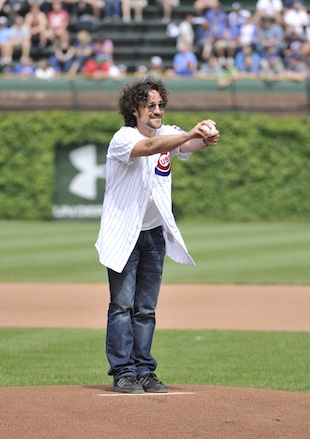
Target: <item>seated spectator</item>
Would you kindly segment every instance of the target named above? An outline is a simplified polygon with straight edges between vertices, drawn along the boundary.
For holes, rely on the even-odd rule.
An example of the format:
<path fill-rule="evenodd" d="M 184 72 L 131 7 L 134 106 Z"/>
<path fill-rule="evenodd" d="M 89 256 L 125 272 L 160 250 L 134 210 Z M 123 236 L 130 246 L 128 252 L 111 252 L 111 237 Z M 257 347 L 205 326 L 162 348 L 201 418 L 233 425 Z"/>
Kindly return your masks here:
<path fill-rule="evenodd" d="M 304 28 L 310 24 L 309 14 L 308 14 L 307 10 L 303 4 L 299 1 L 294 1 L 292 8 L 288 9 L 289 10 L 284 11 L 283 18 L 283 24 L 287 31 L 293 31 L 301 35 L 303 34 Z"/>
<path fill-rule="evenodd" d="M 62 0 L 62 4 L 63 8 L 67 11 L 70 17 L 70 22 L 75 23 L 78 21 L 78 18 L 84 15 L 89 15 L 99 20 L 102 18 L 102 12 L 104 8 L 105 4 L 105 0 Z M 49 10 L 44 10 L 45 13 L 48 14 Z M 56 0 L 54 0 L 46 0 L 52 2 Z"/>
<path fill-rule="evenodd" d="M 235 65 L 239 73 L 241 73 L 247 76 L 250 75 L 257 75 L 260 69 L 260 64 L 261 58 L 259 54 L 255 51 L 253 51 L 253 48 L 249 45 L 241 47 L 243 48 L 238 51 L 235 57 Z"/>
<path fill-rule="evenodd" d="M 273 18 L 264 18 L 261 24 L 258 29 L 257 40 L 257 49 L 260 54 L 265 53 L 269 48 L 273 48 L 277 54 L 281 54 L 285 47 L 284 31 L 282 26 L 276 23 Z"/>
<path fill-rule="evenodd" d="M 93 44 L 90 32 L 85 31 L 81 31 L 77 33 L 76 40 L 74 44 L 75 53 L 72 64 L 68 72 L 69 76 L 74 76 L 76 73 L 81 72 L 84 64 L 91 56 L 93 52 Z"/>
<path fill-rule="evenodd" d="M 228 24 L 234 34 L 239 35 L 240 33 L 240 29 L 247 23 L 248 19 L 251 15 L 251 12 L 248 10 L 243 8 L 242 4 L 238 2 L 234 2 L 232 5 L 232 10 L 228 15 Z"/>
<path fill-rule="evenodd" d="M 121 0 L 106 0 L 105 9 L 105 15 L 104 19 L 107 21 L 112 20 L 118 20 L 121 18 L 122 14 L 122 9 Z"/>
<path fill-rule="evenodd" d="M 184 45 L 181 51 L 176 54 L 173 58 L 173 70 L 167 70 L 167 74 L 170 76 L 195 76 L 198 71 L 198 61 L 197 57 L 193 51 L 193 48 L 190 46 L 186 46 Z"/>
<path fill-rule="evenodd" d="M 103 0 L 79 0 L 77 10 L 74 17 L 75 29 L 76 31 L 85 30 L 92 32 L 96 32 L 100 26 L 100 22 L 102 14 L 102 10 L 104 9 L 104 4 L 105 4 Z"/>
<path fill-rule="evenodd" d="M 98 80 L 105 79 L 109 77 L 109 65 L 107 61 L 104 57 L 99 56 L 95 56 L 86 60 L 82 67 L 82 72 L 84 76 L 94 79 Z"/>
<path fill-rule="evenodd" d="M 7 18 L 3 16 L 0 16 L 0 50 L 1 54 L 0 59 L 0 63 L 1 65 L 5 65 L 10 64 L 12 60 L 11 57 L 11 29 L 7 26 L 7 22 L 8 22 Z"/>
<path fill-rule="evenodd" d="M 251 12 L 243 8 L 241 3 L 236 2 L 232 4 L 232 11 L 228 14 L 227 19 L 226 26 L 225 23 L 225 15 L 222 16 L 223 23 L 219 26 L 219 30 L 215 29 L 215 35 L 214 50 L 218 57 L 222 58 L 224 57 L 233 59 L 237 50 L 242 46 L 240 39 L 243 35 L 246 28 L 249 31 L 254 30 L 247 26 L 250 22 Z M 253 35 L 250 36 L 253 38 Z"/>
<path fill-rule="evenodd" d="M 283 5 L 282 0 L 258 0 L 255 7 L 256 15 L 256 17 L 260 20 L 264 18 L 271 18 L 275 20 L 278 24 L 282 24 L 282 19 Z"/>
<path fill-rule="evenodd" d="M 214 43 L 216 38 L 209 21 L 205 20 L 196 28 L 195 32 L 196 46 L 199 51 L 201 57 L 203 61 L 208 61 L 210 57 L 214 50 Z"/>
<path fill-rule="evenodd" d="M 41 58 L 38 63 L 38 65 L 35 69 L 35 70 L 34 74 L 36 78 L 41 79 L 50 79 L 54 78 L 57 74 L 56 70 L 51 66 L 49 64 L 48 60 L 45 58 Z"/>
<path fill-rule="evenodd" d="M 15 75 L 19 75 L 20 77 L 26 79 L 24 78 L 33 77 L 34 75 L 35 69 L 32 58 L 27 58 L 23 60 L 13 68 L 13 72 Z"/>
<path fill-rule="evenodd" d="M 261 54 L 260 72 L 260 76 L 266 79 L 284 79 L 285 67 L 281 57 L 280 56 L 273 47 L 269 47 L 265 52 Z"/>
<path fill-rule="evenodd" d="M 97 55 L 105 56 L 103 57 L 108 60 L 113 60 L 114 46 L 113 42 L 110 38 L 105 38 L 103 34 L 102 34 L 98 36 L 98 38 L 94 41 L 93 46 L 93 52 Z"/>
<path fill-rule="evenodd" d="M 295 1 L 296 0 L 284 0 L 283 3 L 284 9 L 288 9 L 292 8 Z M 303 4 L 305 7 L 306 5 L 306 1 L 304 0 L 299 0 L 299 2 Z"/>
<path fill-rule="evenodd" d="M 161 6 L 163 10 L 163 14 L 162 21 L 167 24 L 170 23 L 172 15 L 173 8 L 179 6 L 179 0 L 157 0 L 158 2 Z"/>
<path fill-rule="evenodd" d="M 82 71 L 85 75 L 94 79 L 105 79 L 109 78 L 118 79 L 123 79 L 125 73 L 127 69 L 126 66 L 117 66 L 114 64 L 113 55 L 114 47 L 113 42 L 109 38 L 105 38 L 104 35 L 100 35 L 97 39 L 93 44 L 92 54 L 89 59 L 85 61 Z"/>
<path fill-rule="evenodd" d="M 213 49 L 216 55 L 220 57 L 229 57 L 233 58 L 236 49 L 236 45 L 238 33 L 235 33 L 234 28 L 230 28 L 228 25 L 228 17 L 227 13 L 223 10 L 220 2 L 216 7 L 208 9 L 204 16 L 209 25 L 210 32 L 214 41 L 213 45 Z"/>
<path fill-rule="evenodd" d="M 157 77 L 161 77 L 164 75 L 165 71 L 162 58 L 159 56 L 152 56 L 148 65 L 149 66 L 142 65 L 138 67 L 135 73 L 135 76 L 140 78 L 143 77 L 150 76 Z"/>
<path fill-rule="evenodd" d="M 14 23 L 11 27 L 11 53 L 10 55 L 11 57 L 16 49 L 21 49 L 21 55 L 22 59 L 29 58 L 30 54 L 31 46 L 31 35 L 30 30 L 28 26 L 25 22 L 24 16 L 17 15 L 14 21 Z"/>
<path fill-rule="evenodd" d="M 77 21 L 79 14 L 79 5 L 80 1 L 78 0 L 63 0 L 62 3 L 63 8 L 66 10 L 70 17 L 70 21 L 71 23 L 75 23 Z M 44 11 L 47 15 L 49 13 L 51 9 Z"/>
<path fill-rule="evenodd" d="M 159 56 L 152 56 L 149 63 L 148 68 L 148 75 L 155 77 L 160 77 L 164 75 L 165 71 L 162 58 Z"/>
<path fill-rule="evenodd" d="M 69 39 L 69 35 L 67 33 L 67 38 L 59 44 L 55 46 L 54 53 L 48 60 L 50 65 L 59 73 L 67 73 L 70 69 L 73 63 L 74 58 L 75 54 L 75 49 L 70 43 Z"/>
<path fill-rule="evenodd" d="M 66 37 L 66 35 L 70 18 L 68 13 L 62 6 L 61 2 L 58 0 L 54 0 L 52 4 L 52 9 L 47 15 L 48 28 L 47 32 L 48 38 L 52 44 L 56 44 L 62 42 Z"/>
<path fill-rule="evenodd" d="M 195 11 L 198 16 L 203 16 L 207 9 L 214 8 L 219 2 L 219 0 L 195 0 L 193 4 L 193 7 Z"/>
<path fill-rule="evenodd" d="M 214 43 L 214 50 L 218 57 L 220 58 L 224 57 L 233 59 L 237 48 L 239 43 L 239 31 L 238 27 L 230 27 L 226 27 L 221 29 L 221 31 L 217 32 L 215 36 L 216 36 Z"/>
<path fill-rule="evenodd" d="M 286 67 L 286 69 L 285 78 L 291 80 L 296 81 L 305 80 L 308 76 L 310 72 L 307 64 L 302 58 L 300 55 L 297 54 L 289 58 L 289 61 Z"/>
<path fill-rule="evenodd" d="M 134 20 L 137 21 L 141 21 L 143 18 L 143 9 L 147 4 L 147 0 L 121 0 L 122 18 L 124 22 L 128 22 L 131 21 L 131 9 L 135 10 L 134 11 Z"/>
<path fill-rule="evenodd" d="M 286 42 L 286 46 L 283 51 L 283 55 L 285 66 L 286 64 L 287 66 L 289 58 L 298 56 L 302 54 L 303 55 L 308 52 L 306 46 L 307 45 L 306 40 L 304 35 L 300 35 L 300 34 L 294 31 L 288 32 L 287 30 Z"/>
<path fill-rule="evenodd" d="M 162 77 L 164 75 L 165 71 L 162 58 L 159 56 L 152 56 L 148 65 L 141 65 L 136 68 L 135 76 L 138 78 L 142 78 L 148 76 Z"/>
<path fill-rule="evenodd" d="M 40 9 L 47 17 L 47 15 L 52 9 L 52 4 L 54 0 L 29 0 L 30 5 L 31 4 L 34 2 L 38 3 L 40 7 Z M 72 0 L 77 2 L 80 0 Z"/>
<path fill-rule="evenodd" d="M 47 44 L 48 22 L 45 13 L 41 11 L 39 3 L 35 2 L 31 4 L 30 11 L 26 14 L 25 19 L 25 24 L 29 27 L 31 35 L 31 40 L 32 44 L 40 48 L 44 48 Z"/>
<path fill-rule="evenodd" d="M 238 44 L 239 46 L 240 47 L 251 44 L 256 45 L 257 41 L 258 33 L 258 27 L 252 14 L 251 16 L 247 17 L 244 24 L 242 24 L 239 30 Z"/>
<path fill-rule="evenodd" d="M 102 15 L 102 11 L 104 8 L 105 2 L 102 0 L 79 0 L 79 9 L 84 8 L 84 9 L 87 14 L 87 10 L 90 10 L 92 15 L 98 20 L 100 20 Z"/>
<path fill-rule="evenodd" d="M 95 17 L 94 15 L 88 13 L 84 13 L 81 15 L 79 15 L 77 20 L 75 24 L 75 31 L 77 32 L 83 30 L 85 30 L 92 33 L 97 31 L 100 25 L 100 20 Z"/>
<path fill-rule="evenodd" d="M 0 0 L 0 13 L 8 18 L 10 25 L 14 20 L 16 15 L 20 15 L 25 16 L 25 15 L 29 10 L 29 4 L 27 0 Z"/>
<path fill-rule="evenodd" d="M 110 79 L 119 80 L 123 80 L 125 72 L 113 63 L 112 59 L 108 60 L 101 55 L 96 56 L 88 59 L 84 64 L 82 68 L 82 73 L 87 77 L 96 80 Z"/>
<path fill-rule="evenodd" d="M 208 59 L 207 62 L 201 64 L 199 71 L 199 76 L 202 77 L 218 77 L 219 74 L 222 69 L 222 67 L 218 57 L 214 55 L 211 54 Z"/>
<path fill-rule="evenodd" d="M 210 24 L 210 25 L 216 29 L 216 32 L 220 32 L 225 28 L 227 27 L 228 19 L 228 15 L 223 9 L 221 4 L 217 3 L 214 7 L 210 8 L 205 12 L 204 17 Z"/>
<path fill-rule="evenodd" d="M 238 77 L 238 72 L 236 67 L 233 63 L 228 61 L 224 59 L 222 63 L 222 67 L 219 73 L 217 83 L 218 87 L 222 89 L 226 88 L 232 84 Z"/>

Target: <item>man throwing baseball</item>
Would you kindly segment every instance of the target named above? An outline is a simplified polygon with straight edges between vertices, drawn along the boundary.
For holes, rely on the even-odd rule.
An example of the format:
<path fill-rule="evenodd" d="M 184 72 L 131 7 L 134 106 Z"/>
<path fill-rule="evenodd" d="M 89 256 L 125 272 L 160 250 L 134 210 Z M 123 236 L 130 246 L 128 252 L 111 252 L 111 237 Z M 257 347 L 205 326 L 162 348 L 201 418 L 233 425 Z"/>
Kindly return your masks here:
<path fill-rule="evenodd" d="M 110 367 L 108 374 L 114 377 L 113 388 L 114 392 L 135 393 L 151 392 L 162 393 L 168 392 L 168 387 L 158 379 L 154 372 L 157 365 L 155 358 L 150 354 L 155 325 L 155 312 L 162 278 L 163 264 L 165 253 L 176 262 L 195 265 L 189 254 L 172 213 L 170 160 L 175 156 L 182 160 L 188 159 L 192 153 L 217 144 L 220 136 L 214 121 L 207 119 L 200 122 L 189 131 L 185 131 L 179 127 L 164 125 L 162 120 L 168 99 L 168 92 L 162 80 L 149 77 L 124 85 L 120 95 L 118 105 L 124 120 L 124 126 L 117 131 L 110 142 L 107 154 L 106 171 L 106 185 L 100 229 L 96 245 L 100 262 L 107 267 L 110 291 L 110 300 L 107 325 L 106 352 Z"/>

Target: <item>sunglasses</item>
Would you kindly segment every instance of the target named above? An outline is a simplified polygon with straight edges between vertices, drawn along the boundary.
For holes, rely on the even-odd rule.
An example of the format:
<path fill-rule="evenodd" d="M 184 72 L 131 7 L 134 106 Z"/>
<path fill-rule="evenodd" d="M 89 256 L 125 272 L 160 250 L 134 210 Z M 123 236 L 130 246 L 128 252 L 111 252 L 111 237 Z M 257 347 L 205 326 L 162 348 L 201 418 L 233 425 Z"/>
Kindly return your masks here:
<path fill-rule="evenodd" d="M 163 102 L 161 102 L 157 104 L 155 103 L 151 103 L 147 105 L 147 107 L 148 111 L 153 112 L 157 105 L 160 110 L 164 110 L 165 106 L 165 103 Z"/>

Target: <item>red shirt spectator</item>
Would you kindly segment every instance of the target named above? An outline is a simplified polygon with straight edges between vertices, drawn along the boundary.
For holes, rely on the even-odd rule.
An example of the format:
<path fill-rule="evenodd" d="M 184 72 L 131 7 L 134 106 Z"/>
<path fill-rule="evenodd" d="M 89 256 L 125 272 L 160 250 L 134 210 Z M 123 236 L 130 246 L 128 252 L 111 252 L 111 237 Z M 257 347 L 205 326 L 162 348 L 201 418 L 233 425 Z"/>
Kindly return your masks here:
<path fill-rule="evenodd" d="M 66 35 L 70 17 L 67 11 L 63 9 L 60 1 L 56 0 L 52 3 L 52 10 L 48 13 L 47 17 L 48 23 L 48 36 L 51 42 L 54 43 L 63 41 Z"/>

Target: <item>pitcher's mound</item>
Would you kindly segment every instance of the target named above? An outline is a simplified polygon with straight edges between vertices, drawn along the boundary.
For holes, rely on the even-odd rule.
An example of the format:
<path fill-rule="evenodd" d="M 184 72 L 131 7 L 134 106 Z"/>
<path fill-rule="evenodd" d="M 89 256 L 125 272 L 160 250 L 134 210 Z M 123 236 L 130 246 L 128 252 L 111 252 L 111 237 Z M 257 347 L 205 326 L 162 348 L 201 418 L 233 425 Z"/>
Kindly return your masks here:
<path fill-rule="evenodd" d="M 310 395 L 297 393 L 238 388 L 184 385 L 171 385 L 169 394 L 125 395 L 111 392 L 111 386 L 97 386 L 38 387 L 0 388 L 0 398 L 1 438 L 8 439 L 165 439 L 310 439 Z"/>

